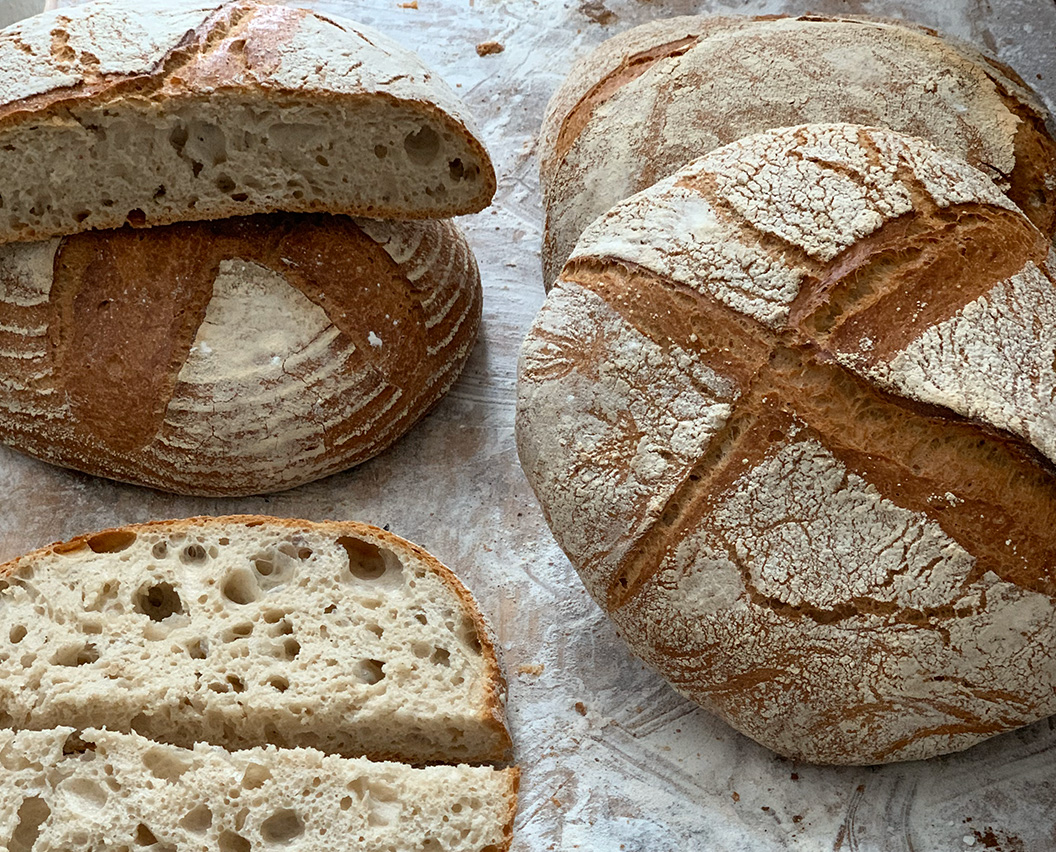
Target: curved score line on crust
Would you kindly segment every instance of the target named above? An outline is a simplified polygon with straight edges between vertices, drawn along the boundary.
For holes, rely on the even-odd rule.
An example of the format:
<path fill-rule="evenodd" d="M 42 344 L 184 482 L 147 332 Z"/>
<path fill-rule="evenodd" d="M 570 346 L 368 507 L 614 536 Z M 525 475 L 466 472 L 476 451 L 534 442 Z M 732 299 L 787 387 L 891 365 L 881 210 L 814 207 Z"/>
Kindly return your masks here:
<path fill-rule="evenodd" d="M 891 333 L 899 294 L 958 268 L 966 271 L 955 290 L 897 327 L 895 349 L 932 324 L 947 318 L 1032 261 L 1043 269 L 1048 242 L 1024 226 L 1018 215 L 973 203 L 947 207 L 915 203 L 915 212 L 893 219 L 824 266 L 778 238 L 742 224 L 758 242 L 793 256 L 809 273 L 784 329 L 776 331 L 700 292 L 621 260 L 584 258 L 568 263 L 562 277 L 595 292 L 640 333 L 662 346 L 674 344 L 697 354 L 743 389 L 728 421 L 617 567 L 608 588 L 607 605 L 610 611 L 626 605 L 658 570 L 668 552 L 698 524 L 742 471 L 740 461 L 761 462 L 766 447 L 800 427 L 898 506 L 927 514 L 957 543 L 970 542 L 977 557 L 974 576 L 990 571 L 1018 586 L 1056 597 L 1056 547 L 1049 532 L 1056 523 L 1056 485 L 1052 464 L 1025 441 L 939 407 L 915 402 L 886 392 L 836 362 L 833 350 L 869 328 Z M 872 609 L 867 599 L 830 610 L 783 605 L 752 588 L 743 560 L 735 560 L 754 603 L 822 622 L 838 621 Z M 909 624 L 924 625 L 945 614 L 906 610 L 895 615 Z M 725 217 L 736 216 L 704 186 L 694 184 Z M 953 490 L 961 496 L 959 501 L 937 501 L 934 496 Z M 637 296 L 646 286 L 651 292 L 648 304 Z M 1014 554 L 1003 542 L 1016 541 Z M 996 238 L 1001 252 L 989 251 Z M 898 248 L 908 240 L 911 251 Z"/>

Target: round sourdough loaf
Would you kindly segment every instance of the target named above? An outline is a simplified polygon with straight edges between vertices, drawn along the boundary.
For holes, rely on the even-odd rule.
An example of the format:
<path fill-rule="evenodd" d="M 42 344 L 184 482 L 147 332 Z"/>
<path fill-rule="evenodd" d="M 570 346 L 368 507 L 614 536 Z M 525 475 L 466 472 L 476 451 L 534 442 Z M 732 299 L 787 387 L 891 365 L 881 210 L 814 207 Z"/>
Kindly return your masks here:
<path fill-rule="evenodd" d="M 756 132 L 808 122 L 848 122 L 882 126 L 924 137 L 987 172 L 1045 234 L 1056 233 L 1056 132 L 1039 100 L 1013 71 L 970 48 L 930 30 L 874 20 L 810 17 L 794 18 L 732 18 L 682 17 L 649 23 L 614 37 L 576 64 L 551 101 L 543 127 L 540 171 L 547 216 L 543 252 L 545 286 L 550 287 L 586 225 L 615 204 L 710 150 Z"/>
<path fill-rule="evenodd" d="M 848 125 L 822 125 L 770 131 L 721 148 L 614 208 L 586 230 L 526 339 L 520 365 L 517 437 L 522 465 L 560 545 L 634 650 L 663 673 L 677 689 L 768 747 L 794 758 L 826 763 L 879 763 L 947 753 L 1056 712 L 1056 293 L 1050 243 L 983 174 L 919 139 Z"/>
<path fill-rule="evenodd" d="M 0 246 L 0 440 L 33 456 L 90 473 L 187 494 L 234 495 L 281 490 L 342 470 L 373 456 L 397 439 L 443 395 L 461 372 L 475 339 L 481 312 L 480 278 L 470 248 L 450 221 L 387 222 L 326 215 L 271 214 L 210 222 L 84 233 L 61 239 Z"/>
<path fill-rule="evenodd" d="M 28 18 L 0 32 L 0 242 L 35 240 L 93 229 L 161 224 L 278 211 L 339 213 L 404 219 L 446 217 L 484 209 L 494 193 L 496 176 L 459 98 L 415 56 L 385 36 L 354 22 L 255 0 L 100 0 Z"/>

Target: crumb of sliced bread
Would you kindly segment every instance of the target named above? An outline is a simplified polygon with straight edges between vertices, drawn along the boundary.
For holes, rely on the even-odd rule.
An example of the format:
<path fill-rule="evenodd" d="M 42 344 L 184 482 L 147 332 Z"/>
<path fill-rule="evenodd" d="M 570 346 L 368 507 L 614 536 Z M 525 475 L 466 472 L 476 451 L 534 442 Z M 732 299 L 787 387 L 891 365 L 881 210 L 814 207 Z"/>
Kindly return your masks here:
<path fill-rule="evenodd" d="M 316 524 L 248 516 L 153 523 L 106 531 L 40 550 L 1 567 L 0 634 L 9 640 L 0 651 L 0 721 L 4 727 L 38 729 L 67 725 L 134 731 L 155 740 L 186 746 L 202 740 L 234 748 L 268 745 L 313 747 L 340 755 L 399 759 L 414 763 L 499 761 L 505 759 L 511 742 L 503 721 L 505 687 L 487 631 L 471 596 L 451 573 L 421 549 L 379 529 L 351 523 Z"/>
<path fill-rule="evenodd" d="M 200 743 L 191 750 L 156 743 L 140 736 L 93 729 L 78 731 L 68 726 L 44 731 L 0 731 L 0 826 L 0 836 L 9 836 L 9 852 L 61 852 L 72 849 L 105 852 L 143 848 L 161 852 L 209 849 L 224 852 L 254 852 L 279 848 L 292 852 L 323 852 L 346 847 L 367 852 L 406 850 L 465 852 L 499 852 L 508 848 L 518 781 L 518 770 L 460 765 L 413 768 L 402 764 L 336 757 L 311 749 L 258 748 L 234 752 Z"/>

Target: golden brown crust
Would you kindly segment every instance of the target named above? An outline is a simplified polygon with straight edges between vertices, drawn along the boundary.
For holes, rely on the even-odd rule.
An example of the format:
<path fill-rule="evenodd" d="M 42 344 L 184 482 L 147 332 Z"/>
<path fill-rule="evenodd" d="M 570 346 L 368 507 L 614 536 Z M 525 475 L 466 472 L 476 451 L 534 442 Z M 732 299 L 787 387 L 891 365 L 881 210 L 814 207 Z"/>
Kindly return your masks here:
<path fill-rule="evenodd" d="M 477 266 L 463 238 L 451 223 L 375 224 L 339 217 L 275 214 L 148 229 L 85 233 L 48 245 L 12 247 L 0 253 L 0 299 L 10 306 L 4 343 L 22 357 L 0 357 L 0 438 L 22 451 L 87 472 L 183 493 L 238 494 L 286 488 L 355 465 L 389 446 L 433 405 L 456 379 L 469 355 L 480 321 L 481 295 Z M 332 342 L 310 360 L 298 359 L 312 341 L 278 337 L 253 316 L 208 315 L 226 297 L 266 309 L 288 285 L 302 314 L 332 325 Z M 309 439 L 275 437 L 258 420 L 257 406 L 277 405 L 275 424 L 299 410 L 317 423 Z M 239 367 L 214 351 L 227 334 L 244 340 L 244 352 L 260 351 L 253 362 Z M 34 304 L 20 304 L 21 257 L 35 252 Z M 221 423 L 215 423 L 215 397 L 229 405 Z M 277 294 L 252 283 L 272 276 Z M 237 292 L 230 297 L 218 282 L 231 279 Z M 55 252 L 51 271 L 44 271 L 49 252 Z M 201 337 L 210 327 L 221 340 Z M 245 323 L 239 329 L 215 323 Z"/>

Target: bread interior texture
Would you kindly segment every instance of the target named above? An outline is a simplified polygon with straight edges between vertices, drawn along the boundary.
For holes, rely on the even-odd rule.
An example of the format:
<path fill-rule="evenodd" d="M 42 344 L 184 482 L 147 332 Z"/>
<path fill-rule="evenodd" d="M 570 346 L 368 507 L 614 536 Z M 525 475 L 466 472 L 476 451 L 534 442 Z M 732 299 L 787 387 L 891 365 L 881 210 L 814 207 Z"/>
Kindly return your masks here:
<path fill-rule="evenodd" d="M 235 91 L 167 99 L 163 104 L 149 98 L 130 96 L 99 107 L 76 105 L 16 124 L 0 134 L 0 168 L 5 176 L 5 189 L 0 197 L 0 234 L 9 239 L 31 239 L 127 224 L 143 226 L 277 210 L 296 212 L 342 212 L 376 217 L 437 218 L 478 209 L 487 203 L 480 153 L 471 149 L 457 133 L 459 129 L 397 100 L 353 96 L 320 101 L 292 97 L 285 102 L 255 100 L 246 94 Z"/>

